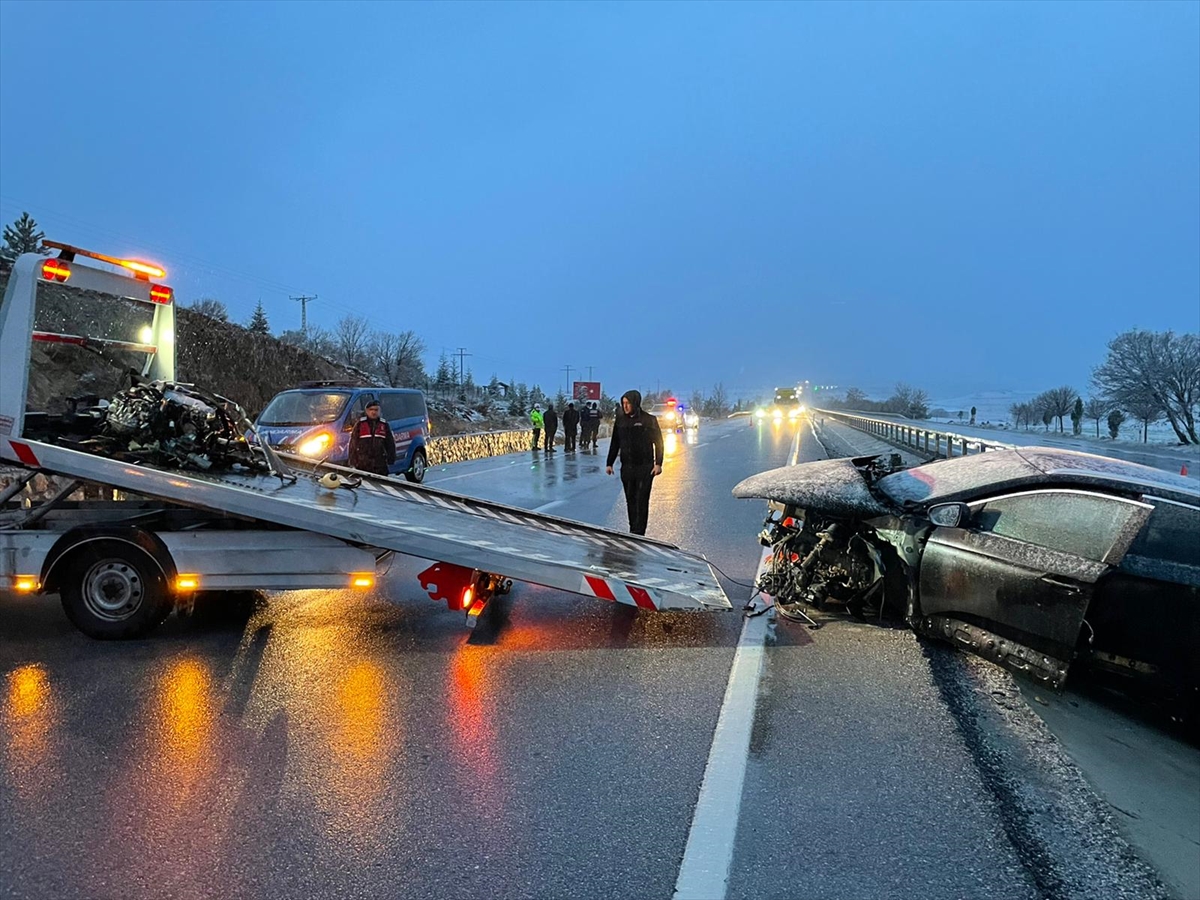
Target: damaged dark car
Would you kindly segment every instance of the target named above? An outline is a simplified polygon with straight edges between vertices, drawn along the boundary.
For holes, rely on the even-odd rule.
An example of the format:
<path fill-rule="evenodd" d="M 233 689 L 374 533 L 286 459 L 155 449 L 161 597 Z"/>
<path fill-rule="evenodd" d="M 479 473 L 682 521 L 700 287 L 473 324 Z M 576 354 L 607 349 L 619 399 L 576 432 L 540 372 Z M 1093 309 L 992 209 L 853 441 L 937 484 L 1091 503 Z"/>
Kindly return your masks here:
<path fill-rule="evenodd" d="M 735 497 L 768 499 L 772 507 L 759 540 L 774 550 L 758 585 L 784 615 L 837 605 L 858 616 L 898 614 L 920 633 L 948 641 L 1055 687 L 1062 687 L 1072 666 L 1108 672 L 1167 689 L 1193 721 L 1200 679 L 1200 490 L 1185 478 L 1140 465 L 1074 451 L 1033 447 L 987 453 L 903 468 L 897 458 L 866 457 L 820 461 L 764 472 L 735 486 Z"/>

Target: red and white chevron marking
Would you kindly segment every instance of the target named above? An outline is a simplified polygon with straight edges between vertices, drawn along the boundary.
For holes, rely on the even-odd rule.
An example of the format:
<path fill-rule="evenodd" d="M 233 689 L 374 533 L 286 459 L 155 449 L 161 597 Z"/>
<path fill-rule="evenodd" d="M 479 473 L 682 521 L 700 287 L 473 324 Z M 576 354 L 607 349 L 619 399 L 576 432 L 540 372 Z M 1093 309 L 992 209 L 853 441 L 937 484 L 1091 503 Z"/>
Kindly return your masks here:
<path fill-rule="evenodd" d="M 635 606 L 641 609 L 657 610 L 661 606 L 648 589 L 622 582 L 584 574 L 581 593 L 594 596 L 612 602 L 619 602 Z"/>

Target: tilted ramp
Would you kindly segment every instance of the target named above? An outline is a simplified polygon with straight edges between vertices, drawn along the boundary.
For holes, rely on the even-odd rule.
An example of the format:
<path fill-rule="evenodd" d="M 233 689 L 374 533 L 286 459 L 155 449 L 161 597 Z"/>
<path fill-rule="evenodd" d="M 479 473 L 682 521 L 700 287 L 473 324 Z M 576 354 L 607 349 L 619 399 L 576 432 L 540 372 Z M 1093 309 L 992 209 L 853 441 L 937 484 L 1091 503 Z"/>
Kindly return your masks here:
<path fill-rule="evenodd" d="M 512 579 L 650 609 L 728 609 L 731 605 L 704 557 L 663 542 L 460 495 L 391 478 L 339 471 L 363 478 L 360 487 L 329 489 L 318 484 L 309 471 L 298 470 L 295 481 L 272 475 L 195 473 L 122 462 L 41 442 L 10 440 L 3 455 L 47 472 L 93 481 L 147 496 L 332 536 L 346 541 L 505 576 Z"/>

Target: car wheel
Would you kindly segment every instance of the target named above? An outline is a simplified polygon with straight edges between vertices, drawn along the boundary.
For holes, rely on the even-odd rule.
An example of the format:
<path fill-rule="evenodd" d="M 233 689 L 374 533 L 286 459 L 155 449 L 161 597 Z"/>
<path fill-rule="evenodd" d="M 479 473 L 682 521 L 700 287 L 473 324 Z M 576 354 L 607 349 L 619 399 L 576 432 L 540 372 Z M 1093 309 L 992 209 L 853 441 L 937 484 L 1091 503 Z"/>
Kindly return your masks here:
<path fill-rule="evenodd" d="M 424 450 L 417 450 L 414 454 L 410 467 L 405 473 L 405 477 L 409 482 L 419 483 L 423 482 L 427 467 L 427 462 Z"/>
<path fill-rule="evenodd" d="M 139 637 L 153 630 L 169 615 L 172 605 L 166 581 L 157 563 L 142 551 L 117 543 L 86 549 L 75 556 L 64 573 L 60 586 L 60 597 L 66 615 L 79 630 L 91 637 L 99 639 L 115 639 Z"/>

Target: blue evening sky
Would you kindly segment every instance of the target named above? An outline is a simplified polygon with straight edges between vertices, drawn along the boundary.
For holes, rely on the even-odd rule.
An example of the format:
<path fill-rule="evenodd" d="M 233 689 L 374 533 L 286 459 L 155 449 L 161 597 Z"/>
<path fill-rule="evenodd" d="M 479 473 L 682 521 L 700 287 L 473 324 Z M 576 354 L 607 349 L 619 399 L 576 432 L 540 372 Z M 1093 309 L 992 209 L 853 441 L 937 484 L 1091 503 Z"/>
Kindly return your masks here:
<path fill-rule="evenodd" d="M 432 351 L 468 347 L 475 375 L 560 385 L 563 366 L 592 367 L 610 393 L 660 384 L 682 394 L 721 381 L 737 394 L 798 379 L 882 389 L 901 378 L 942 395 L 980 389 L 1040 389 L 1065 381 L 1083 389 L 1110 336 L 1131 326 L 1200 330 L 1200 3 L 684 4 L 34 3 L 0 2 L 0 218 L 7 223 L 27 208 L 54 238 L 163 262 L 182 301 L 217 296 L 243 321 L 261 297 L 275 330 L 299 325 L 299 309 L 288 294 L 317 293 L 309 316 L 326 327 L 348 312 L 368 316 L 379 328 L 418 330 Z"/>

